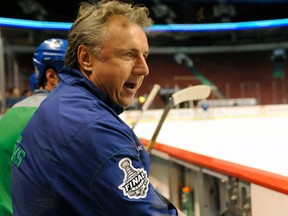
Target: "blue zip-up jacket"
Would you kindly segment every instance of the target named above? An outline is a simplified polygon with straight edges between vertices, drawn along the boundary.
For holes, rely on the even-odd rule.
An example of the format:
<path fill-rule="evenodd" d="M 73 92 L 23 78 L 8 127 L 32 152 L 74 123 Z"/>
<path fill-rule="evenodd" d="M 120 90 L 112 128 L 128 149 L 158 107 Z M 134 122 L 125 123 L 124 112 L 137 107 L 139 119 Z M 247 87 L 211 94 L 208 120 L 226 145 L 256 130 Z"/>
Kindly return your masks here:
<path fill-rule="evenodd" d="M 14 161 L 12 168 L 12 199 L 14 215 L 32 216 L 36 215 L 59 216 L 71 216 L 75 215 L 90 216 L 140 216 L 144 215 L 159 216 L 177 215 L 177 211 L 172 204 L 168 204 L 149 182 L 149 156 L 131 128 L 117 116 L 124 110 L 119 106 L 114 104 L 110 98 L 94 86 L 80 71 L 65 67 L 59 74 L 61 81 L 42 103 L 29 122 L 18 139 L 13 155 Z"/>

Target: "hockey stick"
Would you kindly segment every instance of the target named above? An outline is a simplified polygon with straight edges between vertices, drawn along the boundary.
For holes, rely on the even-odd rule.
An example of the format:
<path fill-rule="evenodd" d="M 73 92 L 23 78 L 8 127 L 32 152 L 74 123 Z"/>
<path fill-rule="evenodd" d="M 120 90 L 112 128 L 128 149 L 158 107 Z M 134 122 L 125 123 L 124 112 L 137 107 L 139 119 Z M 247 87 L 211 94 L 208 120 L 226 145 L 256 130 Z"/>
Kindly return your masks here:
<path fill-rule="evenodd" d="M 196 85 L 198 86 L 194 86 L 188 87 L 177 92 L 172 95 L 169 99 L 169 101 L 164 110 L 158 124 L 150 142 L 147 148 L 147 152 L 150 154 L 154 146 L 157 137 L 163 124 L 166 117 L 171 109 L 175 106 L 183 102 L 188 101 L 205 99 L 210 96 L 211 91 L 210 87 L 206 85 Z"/>
<path fill-rule="evenodd" d="M 134 129 L 136 125 L 141 119 L 144 112 L 149 108 L 157 94 L 161 87 L 159 86 L 161 85 L 155 84 L 154 85 L 147 98 L 141 109 L 141 110 L 140 114 L 136 117 L 136 119 L 132 125 L 132 130 Z"/>

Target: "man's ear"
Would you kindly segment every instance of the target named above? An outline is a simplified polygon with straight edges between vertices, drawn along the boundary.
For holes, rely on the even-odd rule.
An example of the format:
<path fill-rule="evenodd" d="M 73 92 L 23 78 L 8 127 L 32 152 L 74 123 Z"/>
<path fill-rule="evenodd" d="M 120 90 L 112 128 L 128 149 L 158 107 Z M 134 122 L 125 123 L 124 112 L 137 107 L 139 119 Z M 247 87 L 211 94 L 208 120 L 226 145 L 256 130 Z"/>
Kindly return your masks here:
<path fill-rule="evenodd" d="M 50 68 L 46 70 L 46 80 L 49 82 L 58 82 L 58 77 L 57 73 L 54 69 Z"/>
<path fill-rule="evenodd" d="M 92 71 L 92 58 L 91 53 L 88 49 L 87 46 L 83 45 L 79 45 L 77 53 L 78 55 L 78 61 L 80 66 L 80 70 L 81 68 L 87 73 L 88 71 L 88 73 Z"/>
<path fill-rule="evenodd" d="M 57 73 L 54 69 L 50 68 L 46 70 L 46 82 L 44 88 L 50 91 L 58 84 L 59 80 L 58 74 Z"/>

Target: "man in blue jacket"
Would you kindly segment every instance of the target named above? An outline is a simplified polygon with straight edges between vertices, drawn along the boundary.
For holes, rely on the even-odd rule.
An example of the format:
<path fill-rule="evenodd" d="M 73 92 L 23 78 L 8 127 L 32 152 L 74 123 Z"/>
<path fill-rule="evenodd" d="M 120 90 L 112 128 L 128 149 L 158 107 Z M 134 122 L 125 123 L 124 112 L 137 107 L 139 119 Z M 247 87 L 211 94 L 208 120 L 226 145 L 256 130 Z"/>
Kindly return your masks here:
<path fill-rule="evenodd" d="M 82 3 L 76 20 L 71 28 L 68 37 L 68 46 L 65 58 L 65 66 L 59 75 L 61 81 L 42 103 L 35 113 L 19 138 L 13 156 L 14 165 L 12 169 L 12 196 L 14 215 L 46 215 L 61 216 L 65 215 L 102 216 L 121 216 L 136 215 L 165 216 L 178 215 L 175 207 L 159 194 L 149 181 L 149 156 L 135 135 L 133 130 L 117 116 L 125 110 L 132 102 L 136 93 L 149 71 L 146 61 L 149 51 L 147 39 L 144 29 L 152 24 L 152 20 L 148 16 L 148 11 L 146 7 L 133 5 L 116 1 L 102 1 L 98 3 Z"/>

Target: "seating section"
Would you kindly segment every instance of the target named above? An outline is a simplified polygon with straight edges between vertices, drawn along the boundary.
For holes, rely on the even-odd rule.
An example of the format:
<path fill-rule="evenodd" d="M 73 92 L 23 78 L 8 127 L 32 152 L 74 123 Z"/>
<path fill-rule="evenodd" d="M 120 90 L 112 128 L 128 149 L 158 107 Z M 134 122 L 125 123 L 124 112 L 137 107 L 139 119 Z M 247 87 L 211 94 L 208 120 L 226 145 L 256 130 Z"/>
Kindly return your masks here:
<path fill-rule="evenodd" d="M 256 98 L 261 105 L 268 104 L 279 104 L 288 102 L 287 91 L 288 87 L 287 78 L 287 63 L 284 62 L 285 71 L 283 77 L 275 77 L 273 71 L 275 64 L 271 59 L 272 52 L 269 51 L 263 52 L 245 52 L 202 54 L 194 54 L 189 56 L 193 61 L 193 68 L 203 77 L 217 87 L 222 94 L 227 98 Z M 155 83 L 159 84 L 163 88 L 184 88 L 190 85 L 194 85 L 201 84 L 201 80 L 188 68 L 183 65 L 179 65 L 174 59 L 172 55 L 157 55 L 155 54 L 150 56 L 147 61 L 150 69 L 150 73 L 144 81 L 143 85 L 139 91 L 139 95 L 147 94 L 152 88 Z M 163 106 L 163 102 L 157 98 L 155 100 L 155 107 Z M 216 94 L 209 97 L 212 99 L 217 99 Z"/>

